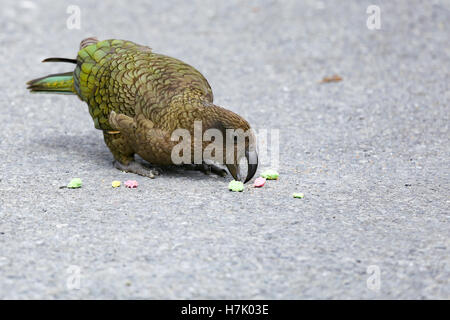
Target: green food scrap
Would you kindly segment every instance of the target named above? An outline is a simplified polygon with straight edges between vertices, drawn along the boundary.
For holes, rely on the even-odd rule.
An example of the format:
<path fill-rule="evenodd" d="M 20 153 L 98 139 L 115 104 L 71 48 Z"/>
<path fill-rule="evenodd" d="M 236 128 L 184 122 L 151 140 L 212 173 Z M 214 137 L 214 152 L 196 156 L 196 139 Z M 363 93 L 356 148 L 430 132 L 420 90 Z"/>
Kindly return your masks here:
<path fill-rule="evenodd" d="M 70 182 L 67 186 L 67 188 L 81 188 L 82 184 L 82 180 L 79 178 L 75 178 L 70 181 Z"/>
<path fill-rule="evenodd" d="M 304 198 L 304 194 L 302 193 L 293 193 L 293 197 L 296 198 Z"/>
<path fill-rule="evenodd" d="M 276 171 L 272 169 L 267 169 L 269 170 L 266 170 L 261 173 L 261 177 L 265 178 L 269 180 L 274 180 L 278 179 L 279 175 L 280 174 Z"/>
<path fill-rule="evenodd" d="M 237 192 L 242 192 L 244 189 L 244 184 L 242 182 L 233 180 L 233 181 L 230 182 L 228 186 L 229 190 Z"/>

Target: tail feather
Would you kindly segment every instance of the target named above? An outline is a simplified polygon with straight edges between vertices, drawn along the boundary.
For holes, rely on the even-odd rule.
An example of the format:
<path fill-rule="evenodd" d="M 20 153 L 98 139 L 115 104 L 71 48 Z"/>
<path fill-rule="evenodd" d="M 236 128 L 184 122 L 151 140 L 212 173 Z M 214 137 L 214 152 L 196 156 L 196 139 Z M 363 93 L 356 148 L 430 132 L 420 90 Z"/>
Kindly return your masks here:
<path fill-rule="evenodd" d="M 73 78 L 73 72 L 67 72 L 65 73 L 54 74 L 32 80 L 27 82 L 28 88 L 32 93 L 47 93 L 45 92 L 52 93 L 71 94 L 75 94 Z"/>
<path fill-rule="evenodd" d="M 27 82 L 28 88 L 32 93 L 48 93 L 71 94 L 75 94 L 74 84 L 73 77 L 73 72 L 65 72 L 67 73 L 52 74 L 47 76 L 32 80 Z M 62 58 L 56 57 L 52 57 L 43 60 L 42 62 L 56 62 L 77 63 L 77 59 Z"/>
<path fill-rule="evenodd" d="M 52 58 L 47 58 L 42 61 L 43 62 L 63 62 L 76 64 L 77 62 L 77 60 L 76 59 L 64 58 L 54 57 L 50 57 Z"/>

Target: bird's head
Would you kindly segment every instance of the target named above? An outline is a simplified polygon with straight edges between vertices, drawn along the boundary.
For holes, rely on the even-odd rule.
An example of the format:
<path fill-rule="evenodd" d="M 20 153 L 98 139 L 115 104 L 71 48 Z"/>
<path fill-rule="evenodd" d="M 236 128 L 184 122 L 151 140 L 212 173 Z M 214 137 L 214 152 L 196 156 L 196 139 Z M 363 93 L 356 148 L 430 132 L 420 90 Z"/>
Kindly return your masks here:
<path fill-rule="evenodd" d="M 229 110 L 216 106 L 206 107 L 208 116 L 207 123 L 207 129 L 214 129 L 221 133 L 223 150 L 222 152 L 223 164 L 225 164 L 233 178 L 238 181 L 248 182 L 256 173 L 258 165 L 258 156 L 256 146 L 256 139 L 255 134 L 246 120 L 237 114 Z M 246 160 L 246 164 L 242 164 Z"/>

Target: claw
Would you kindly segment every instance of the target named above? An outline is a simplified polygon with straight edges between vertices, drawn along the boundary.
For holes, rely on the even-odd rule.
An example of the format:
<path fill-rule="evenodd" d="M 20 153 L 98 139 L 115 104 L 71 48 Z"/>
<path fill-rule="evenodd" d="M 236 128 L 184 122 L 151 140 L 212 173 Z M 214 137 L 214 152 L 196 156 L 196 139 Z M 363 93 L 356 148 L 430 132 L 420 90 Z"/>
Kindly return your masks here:
<path fill-rule="evenodd" d="M 113 164 L 118 169 L 125 172 L 133 173 L 153 179 L 155 175 L 159 175 L 159 172 L 155 170 L 147 168 L 141 164 L 135 161 L 133 161 L 128 164 L 123 164 L 116 160 L 115 160 Z"/>
<path fill-rule="evenodd" d="M 214 164 L 208 164 L 204 163 L 200 165 L 199 166 L 200 170 L 206 174 L 215 174 L 222 177 L 226 176 L 227 174 L 226 170 L 221 167 Z"/>

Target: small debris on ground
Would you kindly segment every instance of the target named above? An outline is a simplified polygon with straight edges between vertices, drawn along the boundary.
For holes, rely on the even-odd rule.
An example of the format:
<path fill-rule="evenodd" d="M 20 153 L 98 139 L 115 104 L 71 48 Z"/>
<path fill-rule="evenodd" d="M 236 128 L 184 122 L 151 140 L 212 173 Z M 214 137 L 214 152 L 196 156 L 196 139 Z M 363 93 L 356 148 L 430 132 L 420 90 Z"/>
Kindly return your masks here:
<path fill-rule="evenodd" d="M 135 180 L 128 180 L 124 182 L 125 186 L 125 187 L 130 188 L 137 188 L 138 186 L 138 182 Z"/>
<path fill-rule="evenodd" d="M 280 174 L 276 171 L 272 169 L 268 169 L 261 173 L 261 177 L 266 179 L 269 180 L 274 180 L 278 179 L 279 175 Z"/>
<path fill-rule="evenodd" d="M 72 189 L 77 188 L 81 188 L 82 184 L 82 180 L 79 178 L 75 178 L 70 181 L 70 182 L 67 186 L 67 188 L 71 188 Z"/>
<path fill-rule="evenodd" d="M 240 181 L 238 181 L 232 180 L 229 184 L 228 186 L 229 190 L 236 192 L 242 192 L 244 189 L 244 184 Z"/>
<path fill-rule="evenodd" d="M 113 181 L 112 183 L 112 187 L 115 188 L 120 187 L 121 183 L 122 182 L 115 180 L 117 181 Z"/>
<path fill-rule="evenodd" d="M 304 194 L 302 193 L 293 193 L 293 197 L 296 198 L 301 198 L 299 199 L 304 198 Z"/>
<path fill-rule="evenodd" d="M 255 179 L 254 183 L 254 187 L 263 187 L 266 181 L 266 178 L 261 177 L 257 177 L 259 178 Z"/>
<path fill-rule="evenodd" d="M 334 75 L 330 77 L 324 77 L 321 82 L 323 83 L 338 82 L 343 80 L 341 76 L 334 74 L 336 75 Z"/>

